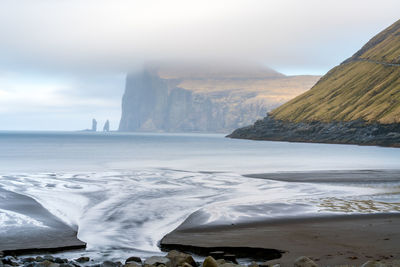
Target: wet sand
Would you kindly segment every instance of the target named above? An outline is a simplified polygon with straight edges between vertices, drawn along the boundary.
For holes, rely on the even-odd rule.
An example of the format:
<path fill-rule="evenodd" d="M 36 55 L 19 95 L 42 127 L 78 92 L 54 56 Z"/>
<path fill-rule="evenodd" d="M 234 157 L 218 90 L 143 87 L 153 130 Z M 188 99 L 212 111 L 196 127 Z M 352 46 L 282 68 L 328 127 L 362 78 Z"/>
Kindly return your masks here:
<path fill-rule="evenodd" d="M 184 250 L 186 245 L 201 247 L 247 247 L 271 249 L 284 251 L 280 259 L 272 260 L 267 263 L 279 263 L 283 266 L 292 266 L 295 259 L 300 256 L 308 256 L 321 265 L 335 265 L 347 263 L 354 265 L 360 265 L 369 260 L 400 259 L 400 214 L 371 214 L 369 215 L 355 215 L 341 216 L 268 221 L 236 225 L 205 227 L 199 228 L 195 226 L 191 228 L 186 225 L 184 229 L 178 228 L 163 238 L 161 245 L 165 247 L 173 245 L 177 248 L 181 245 Z"/>
<path fill-rule="evenodd" d="M 331 171 L 323 171 L 301 172 L 286 172 L 270 173 L 248 174 L 244 175 L 245 177 L 254 178 L 265 179 L 289 182 L 301 182 L 324 183 L 379 183 L 396 182 L 400 182 L 400 170 L 333 170 Z"/>
<path fill-rule="evenodd" d="M 16 217 L 15 222 L 11 225 L 3 226 L 0 230 L 0 251 L 7 253 L 19 254 L 24 253 L 40 251 L 47 251 L 52 252 L 73 249 L 85 248 L 86 244 L 78 239 L 76 231 L 61 221 L 49 212 L 35 200 L 27 196 L 8 191 L 0 188 L 0 209 L 10 211 L 18 216 L 23 216 L 23 218 L 31 218 L 34 223 L 25 222 L 17 223 L 20 217 Z"/>
<path fill-rule="evenodd" d="M 176 229 L 164 237 L 160 245 L 165 248 L 182 246 L 183 250 L 188 245 L 201 248 L 220 247 L 245 247 L 271 249 L 278 251 L 285 251 L 280 259 L 272 260 L 267 263 L 279 263 L 283 266 L 292 266 L 295 259 L 300 256 L 308 256 L 321 265 L 334 265 L 343 264 L 360 265 L 369 260 L 400 259 L 400 213 L 342 215 L 320 216 L 297 218 L 278 219 L 244 223 L 233 225 L 210 226 L 197 224 L 201 219 L 201 211 L 192 215 Z M 290 182 L 331 183 L 391 183 L 400 181 L 400 170 L 355 170 L 353 171 L 326 171 L 304 172 L 290 172 L 244 175 L 248 177 Z"/>

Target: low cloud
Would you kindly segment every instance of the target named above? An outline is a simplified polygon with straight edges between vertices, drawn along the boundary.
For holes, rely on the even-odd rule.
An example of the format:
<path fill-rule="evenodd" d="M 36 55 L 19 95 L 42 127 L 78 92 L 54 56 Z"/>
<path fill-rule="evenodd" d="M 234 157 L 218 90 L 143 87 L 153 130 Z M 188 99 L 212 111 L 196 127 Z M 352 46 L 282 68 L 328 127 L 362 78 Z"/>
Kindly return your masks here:
<path fill-rule="evenodd" d="M 205 0 L 201 1 L 181 0 L 149 0 L 143 1 L 121 0 L 0 0 L 0 129 L 39 129 L 43 130 L 58 129 L 70 130 L 88 128 L 92 117 L 96 117 L 101 123 L 110 118 L 112 130 L 117 128 L 120 114 L 120 101 L 124 88 L 124 75 L 148 62 L 172 61 L 177 62 L 199 61 L 211 64 L 229 62 L 243 65 L 250 62 L 266 65 L 286 74 L 322 74 L 351 55 L 375 34 L 399 19 L 400 0 L 323 0 Z"/>
<path fill-rule="evenodd" d="M 400 4 L 399 0 L 387 0 L 373 1 L 367 0 L 333 1 L 307 0 L 303 1 L 291 0 L 279 0 L 263 1 L 259 0 L 175 1 L 150 0 L 146 1 L 104 0 L 76 0 L 62 1 L 41 0 L 37 1 L 25 0 L 3 0 L 0 4 L 0 58 L 3 68 L 12 66 L 16 68 L 24 67 L 69 70 L 83 69 L 88 70 L 125 72 L 139 66 L 144 62 L 151 60 L 235 60 L 258 61 L 274 67 L 284 68 L 303 67 L 327 69 L 343 60 L 375 33 L 397 20 Z"/>

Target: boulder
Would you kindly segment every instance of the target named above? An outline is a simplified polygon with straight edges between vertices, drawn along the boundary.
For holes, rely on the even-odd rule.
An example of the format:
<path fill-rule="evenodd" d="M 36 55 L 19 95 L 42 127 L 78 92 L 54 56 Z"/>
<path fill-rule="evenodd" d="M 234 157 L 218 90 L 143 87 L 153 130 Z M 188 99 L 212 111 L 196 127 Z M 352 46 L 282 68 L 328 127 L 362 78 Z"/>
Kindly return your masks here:
<path fill-rule="evenodd" d="M 3 257 L 1 261 L 2 261 L 3 265 L 5 265 L 18 266 L 19 264 L 17 263 L 17 259 L 11 256 L 6 256 L 4 257 Z"/>
<path fill-rule="evenodd" d="M 170 259 L 172 267 L 184 266 L 182 265 L 185 263 L 186 263 L 192 266 L 197 266 L 196 263 L 193 258 L 190 254 L 188 254 L 174 250 L 172 250 L 165 256 L 169 259 Z"/>
<path fill-rule="evenodd" d="M 167 267 L 172 267 L 171 262 L 171 260 L 169 258 L 160 256 L 153 256 L 145 260 L 144 265 L 145 266 L 158 266 L 163 265 Z"/>
<path fill-rule="evenodd" d="M 24 263 L 35 262 L 35 258 L 31 257 L 26 257 L 28 258 L 22 258 L 21 262 L 22 261 Z"/>
<path fill-rule="evenodd" d="M 122 265 L 122 264 L 118 262 L 106 261 L 105 261 L 99 266 L 104 267 L 118 267 Z"/>
<path fill-rule="evenodd" d="M 61 263 L 59 267 L 76 267 L 74 265 L 67 263 L 62 263 L 62 265 Z"/>
<path fill-rule="evenodd" d="M 212 256 L 207 256 L 209 257 L 206 257 L 203 263 L 202 267 L 218 267 L 218 263 L 216 261 Z"/>
<path fill-rule="evenodd" d="M 58 257 L 57 256 L 54 260 L 54 262 L 60 264 L 67 263 L 68 261 L 68 259 L 62 259 Z"/>
<path fill-rule="evenodd" d="M 132 261 L 130 262 L 129 262 L 122 266 L 125 267 L 142 267 L 142 266 L 141 264 L 137 262 Z"/>
<path fill-rule="evenodd" d="M 54 257 L 50 255 L 46 255 L 42 257 L 44 258 L 42 259 L 47 260 L 51 262 L 54 262 Z"/>
<path fill-rule="evenodd" d="M 140 257 L 132 256 L 130 257 L 127 259 L 126 258 L 125 264 L 129 263 L 130 262 L 140 263 L 141 265 L 142 261 Z"/>
<path fill-rule="evenodd" d="M 224 264 L 227 262 L 223 259 L 219 259 L 215 261 L 218 263 L 216 264 L 220 265 Z"/>
<path fill-rule="evenodd" d="M 37 267 L 59 267 L 59 264 L 57 263 L 52 262 L 48 260 L 45 260 L 36 264 Z"/>
<path fill-rule="evenodd" d="M 247 267 L 259 267 L 259 265 L 254 261 L 250 263 Z"/>
<path fill-rule="evenodd" d="M 298 258 L 297 258 L 294 263 L 294 267 L 317 267 L 317 264 L 313 261 L 307 257 L 303 256 L 302 256 Z"/>
<path fill-rule="evenodd" d="M 84 257 L 80 257 L 76 259 L 75 260 L 75 261 L 81 263 L 87 262 L 91 259 L 88 257 L 86 257 L 82 256 Z"/>
<path fill-rule="evenodd" d="M 386 267 L 387 265 L 377 261 L 368 261 L 361 266 L 362 267 Z"/>

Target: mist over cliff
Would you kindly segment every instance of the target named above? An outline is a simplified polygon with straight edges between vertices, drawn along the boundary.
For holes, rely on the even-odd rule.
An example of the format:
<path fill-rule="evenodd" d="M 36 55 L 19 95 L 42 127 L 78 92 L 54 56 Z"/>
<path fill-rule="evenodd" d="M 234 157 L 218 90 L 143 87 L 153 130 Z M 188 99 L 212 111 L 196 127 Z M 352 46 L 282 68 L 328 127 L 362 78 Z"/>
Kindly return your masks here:
<path fill-rule="evenodd" d="M 251 124 L 257 119 L 264 117 L 267 112 L 307 90 L 318 80 L 319 76 L 287 76 L 265 67 L 251 66 L 242 67 L 206 65 L 196 66 L 185 64 L 164 65 L 160 64 L 146 67 L 139 71 L 127 75 L 125 92 L 122 101 L 122 114 L 119 127 L 120 131 L 188 132 L 228 132 L 235 128 Z"/>

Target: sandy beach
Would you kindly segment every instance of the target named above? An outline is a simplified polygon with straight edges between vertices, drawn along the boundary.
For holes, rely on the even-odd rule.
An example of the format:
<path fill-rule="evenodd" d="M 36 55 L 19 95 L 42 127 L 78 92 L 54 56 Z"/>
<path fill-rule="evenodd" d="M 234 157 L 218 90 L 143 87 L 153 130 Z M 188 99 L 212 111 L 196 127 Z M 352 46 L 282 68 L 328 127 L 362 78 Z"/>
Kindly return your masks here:
<path fill-rule="evenodd" d="M 86 244 L 78 239 L 76 231 L 58 219 L 32 198 L 12 192 L 0 188 L 0 209 L 6 210 L 10 212 L 14 215 L 7 220 L 12 226 L 13 232 L 4 227 L 0 233 L 0 250 L 6 253 L 11 252 L 14 254 L 19 254 L 42 251 L 54 252 L 69 249 L 85 248 Z"/>
<path fill-rule="evenodd" d="M 343 264 L 360 265 L 369 260 L 387 260 L 400 258 L 400 249 L 398 242 L 400 235 L 400 213 L 380 213 L 339 215 L 304 217 L 266 220 L 262 221 L 218 226 L 196 225 L 196 221 L 201 220 L 201 212 L 193 214 L 181 225 L 162 239 L 161 245 L 164 249 L 179 248 L 184 250 L 205 251 L 225 247 L 229 250 L 234 247 L 270 249 L 277 251 L 282 251 L 281 258 L 267 262 L 270 264 L 279 263 L 283 266 L 292 266 L 294 260 L 300 256 L 307 256 L 322 265 L 334 265 Z M 290 182 L 313 183 L 391 183 L 400 181 L 400 172 L 396 170 L 362 170 L 360 171 L 326 171 L 304 172 L 288 172 L 244 175 L 249 177 Z"/>
<path fill-rule="evenodd" d="M 338 213 L 297 216 L 278 217 L 253 221 L 216 225 L 203 224 L 205 214 L 199 210 L 193 213 L 177 228 L 165 236 L 160 242 L 160 247 L 165 251 L 176 249 L 201 255 L 207 255 L 210 251 L 222 250 L 244 258 L 255 258 L 260 262 L 268 260 L 268 264 L 279 263 L 283 266 L 292 266 L 294 260 L 300 256 L 306 256 L 312 259 L 320 265 L 336 265 L 343 264 L 360 265 L 369 260 L 391 260 L 400 258 L 400 248 L 397 243 L 400 238 L 400 213 L 396 212 L 357 214 L 353 212 L 348 214 Z M 30 224 L 21 226 L 21 231 L 15 232 L 2 232 L 0 240 L 8 240 L 0 243 L 0 250 L 24 252 L 40 249 L 51 251 L 67 249 L 81 248 L 86 245 L 77 239 L 75 230 L 66 225 L 50 213 L 32 198 L 1 189 L 0 196 L 5 200 L 0 203 L 0 208 L 24 214 L 38 221 L 41 225 L 34 225 Z M 396 184 L 400 179 L 400 170 L 363 170 L 361 171 L 328 171 L 306 172 L 289 172 L 262 174 L 250 174 L 244 176 L 259 179 L 265 179 L 297 183 L 333 183 L 350 184 L 365 183 Z"/>
<path fill-rule="evenodd" d="M 295 259 L 301 256 L 307 256 L 322 265 L 335 265 L 347 263 L 354 265 L 359 265 L 371 259 L 379 260 L 400 258 L 400 249 L 398 242 L 400 235 L 400 214 L 373 214 L 369 215 L 356 215 L 298 219 L 273 221 L 205 228 L 194 228 L 177 229 L 162 239 L 161 245 L 166 248 L 179 244 L 184 250 L 186 245 L 205 247 L 236 247 L 234 246 L 272 249 L 284 251 L 282 258 L 267 262 L 270 263 L 279 263 L 283 266 L 292 266 Z"/>

